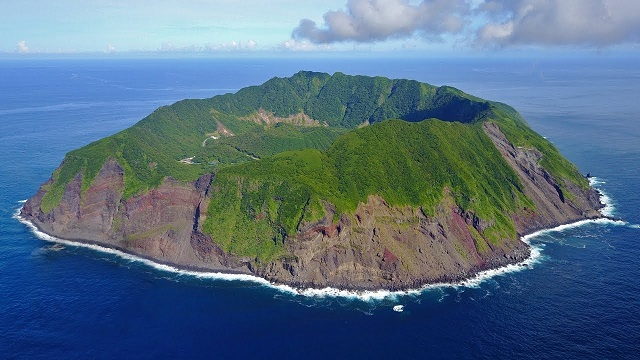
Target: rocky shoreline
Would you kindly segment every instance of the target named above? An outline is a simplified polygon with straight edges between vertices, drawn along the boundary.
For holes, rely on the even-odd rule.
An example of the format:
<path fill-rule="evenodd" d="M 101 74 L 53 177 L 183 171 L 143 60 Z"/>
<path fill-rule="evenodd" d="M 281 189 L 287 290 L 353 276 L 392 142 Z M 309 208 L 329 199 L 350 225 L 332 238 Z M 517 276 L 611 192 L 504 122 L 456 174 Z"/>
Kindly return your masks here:
<path fill-rule="evenodd" d="M 368 297 L 374 294 L 419 292 L 428 287 L 435 286 L 457 285 L 478 278 L 484 272 L 493 271 L 492 275 L 486 276 L 489 278 L 497 274 L 517 270 L 509 266 L 527 266 L 527 262 L 533 259 L 532 248 L 528 242 L 522 240 L 527 237 L 543 231 L 550 231 L 558 227 L 579 223 L 590 220 L 605 219 L 612 221 L 618 220 L 607 216 L 584 219 L 557 225 L 547 228 L 536 229 L 520 236 L 520 242 L 525 246 L 526 252 L 519 252 L 517 256 L 509 258 L 503 263 L 492 266 L 478 267 L 467 273 L 424 281 L 416 280 L 410 287 L 393 287 L 373 289 L 366 287 L 352 286 L 355 284 L 329 284 L 323 287 L 316 287 L 300 283 L 282 283 L 274 279 L 268 279 L 248 271 L 241 271 L 225 268 L 214 269 L 180 264 L 160 260 L 126 248 L 107 244 L 101 242 L 84 239 L 62 239 L 46 233 L 30 220 L 26 219 L 19 213 L 15 215 L 19 221 L 31 228 L 35 235 L 42 240 L 74 246 L 85 246 L 97 251 L 113 253 L 125 258 L 130 255 L 136 262 L 141 260 L 147 264 L 164 270 L 186 272 L 196 275 L 210 275 L 214 278 L 229 275 L 231 279 L 252 281 L 280 288 L 284 286 L 289 291 L 304 295 L 335 294 L 333 295 L 353 296 L 357 295 Z"/>

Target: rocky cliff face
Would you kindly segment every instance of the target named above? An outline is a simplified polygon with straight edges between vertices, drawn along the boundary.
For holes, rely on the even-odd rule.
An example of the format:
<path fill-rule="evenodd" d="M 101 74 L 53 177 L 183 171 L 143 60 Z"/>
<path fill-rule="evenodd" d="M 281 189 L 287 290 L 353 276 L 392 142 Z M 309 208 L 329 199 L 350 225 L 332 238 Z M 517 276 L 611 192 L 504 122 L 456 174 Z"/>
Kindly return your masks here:
<path fill-rule="evenodd" d="M 595 218 L 601 216 L 598 210 L 603 206 L 600 202 L 598 192 L 590 188 L 583 189 L 570 182 L 563 183 L 564 187 L 545 170 L 539 164 L 542 154 L 535 149 L 518 148 L 508 141 L 497 125 L 491 122 L 484 122 L 484 131 L 491 139 L 509 165 L 515 170 L 523 185 L 525 195 L 534 202 L 536 208 L 514 215 L 518 233 L 525 234 L 544 228 L 552 227 L 586 218 Z"/>
<path fill-rule="evenodd" d="M 42 212 L 40 205 L 50 180 L 23 207 L 21 215 L 45 232 L 61 238 L 92 242 L 116 248 L 161 262 L 192 269 L 252 273 L 276 282 L 305 287 L 321 287 L 330 286 L 349 289 L 407 289 L 430 283 L 464 279 L 482 270 L 520 261 L 529 255 L 529 248 L 517 238 L 506 239 L 498 244 L 487 241 L 483 234 L 489 223 L 460 209 L 446 192 L 434 215 L 428 216 L 419 208 L 390 206 L 379 196 L 369 196 L 367 203 L 361 203 L 353 214 L 335 215 L 332 205 L 326 203 L 326 217 L 318 222 L 301 224 L 298 233 L 284 242 L 289 255 L 268 264 L 257 265 L 254 259 L 241 258 L 223 252 L 210 236 L 200 231 L 209 201 L 212 175 L 203 175 L 195 182 L 186 184 L 167 178 L 160 186 L 140 195 L 123 200 L 124 171 L 116 161 L 108 159 L 88 190 L 81 191 L 82 178 L 80 174 L 67 185 L 61 203 L 49 213 Z M 538 164 L 541 154 L 535 150 L 515 147 L 506 138 L 497 125 L 486 121 L 484 129 L 509 165 L 515 170 L 524 186 L 524 192 L 536 206 L 513 215 L 518 235 L 580 219 L 598 217 L 601 205 L 596 191 L 567 184 L 563 186 Z"/>
<path fill-rule="evenodd" d="M 59 206 L 45 214 L 39 208 L 46 187 L 51 181 L 45 183 L 35 196 L 27 201 L 22 210 L 21 215 L 32 222 L 44 232 L 65 239 L 96 243 L 101 245 L 115 248 L 160 262 L 176 265 L 185 268 L 208 270 L 228 270 L 228 261 L 224 255 L 207 236 L 199 232 L 199 221 L 201 207 L 206 206 L 208 190 L 211 183 L 211 175 L 205 175 L 192 183 L 184 184 L 168 178 L 157 188 L 140 195 L 123 200 L 121 195 L 124 181 L 124 171 L 114 160 L 108 160 L 86 192 L 81 192 L 82 179 L 80 174 L 67 186 L 63 198 Z M 249 272 L 248 268 L 240 264 L 235 267 L 237 271 Z"/>
<path fill-rule="evenodd" d="M 273 263 L 258 274 L 271 280 L 293 284 L 302 287 L 319 287 L 330 286 L 340 288 L 379 289 L 401 289 L 414 288 L 424 284 L 460 280 L 468 277 L 479 271 L 523 260 L 529 255 L 529 248 L 517 238 L 497 245 L 486 241 L 480 234 L 483 224 L 474 215 L 461 211 L 447 195 L 433 216 L 426 216 L 420 208 L 389 206 L 380 196 L 370 196 L 366 204 L 361 204 L 353 215 L 342 215 L 337 223 L 330 222 L 331 216 L 318 223 L 304 225 L 296 241 L 289 243 L 288 251 L 295 256 L 285 261 Z"/>

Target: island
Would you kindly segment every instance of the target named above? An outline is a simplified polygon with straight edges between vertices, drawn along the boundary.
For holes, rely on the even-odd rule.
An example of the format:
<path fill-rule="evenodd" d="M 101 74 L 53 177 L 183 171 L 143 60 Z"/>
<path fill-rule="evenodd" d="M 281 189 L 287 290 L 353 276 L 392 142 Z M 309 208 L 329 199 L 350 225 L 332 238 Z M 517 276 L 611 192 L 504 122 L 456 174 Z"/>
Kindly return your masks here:
<path fill-rule="evenodd" d="M 160 108 L 128 129 L 68 153 L 47 182 L 23 206 L 20 216 L 47 234 L 63 239 L 94 243 L 184 269 L 249 274 L 298 288 L 334 288 L 354 290 L 410 290 L 426 284 L 464 280 L 481 271 L 523 261 L 531 252 L 520 237 L 534 231 L 584 219 L 601 217 L 599 194 L 554 145 L 532 130 L 516 109 L 502 103 L 484 100 L 448 86 L 434 86 L 412 80 L 301 71 L 288 78 L 274 78 L 263 84 L 206 99 L 188 99 Z M 87 126 L 96 126 L 87 118 Z"/>

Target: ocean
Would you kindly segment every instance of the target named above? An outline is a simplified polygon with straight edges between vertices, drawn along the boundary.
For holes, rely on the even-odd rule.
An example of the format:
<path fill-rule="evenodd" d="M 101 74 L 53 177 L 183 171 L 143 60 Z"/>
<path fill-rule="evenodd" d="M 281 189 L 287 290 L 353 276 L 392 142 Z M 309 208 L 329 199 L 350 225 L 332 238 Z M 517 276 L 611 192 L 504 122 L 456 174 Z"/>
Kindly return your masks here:
<path fill-rule="evenodd" d="M 444 59 L 389 59 L 330 57 L 182 59 L 0 59 L 0 358 L 15 359 L 80 358 L 84 359 L 229 358 L 279 358 L 556 359 L 637 359 L 640 349 L 640 70 L 637 59 L 616 58 L 604 53 L 585 59 L 466 58 Z M 595 176 L 593 184 L 604 193 L 608 212 L 621 221 L 590 221 L 527 236 L 535 256 L 522 265 L 489 273 L 466 283 L 435 286 L 409 293 L 348 294 L 323 291 L 300 293 L 249 279 L 194 274 L 157 266 L 115 253 L 67 244 L 61 249 L 38 236 L 15 216 L 23 201 L 33 195 L 62 160 L 66 152 L 129 127 L 160 106 L 185 98 L 202 98 L 235 91 L 243 87 L 261 83 L 275 76 L 289 76 L 301 69 L 415 79 L 437 85 L 452 85 L 479 97 L 509 103 L 522 113 L 533 128 L 554 143 L 583 172 Z"/>

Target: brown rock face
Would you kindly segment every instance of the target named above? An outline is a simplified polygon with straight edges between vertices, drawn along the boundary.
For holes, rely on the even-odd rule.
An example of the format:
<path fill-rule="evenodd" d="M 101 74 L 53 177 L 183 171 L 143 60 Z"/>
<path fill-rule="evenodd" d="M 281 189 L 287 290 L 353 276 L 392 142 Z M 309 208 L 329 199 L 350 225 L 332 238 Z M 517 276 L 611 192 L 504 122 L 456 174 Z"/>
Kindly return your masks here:
<path fill-rule="evenodd" d="M 49 181 L 23 206 L 22 215 L 45 232 L 64 239 L 93 242 L 184 268 L 256 274 L 272 281 L 303 287 L 336 287 L 346 289 L 408 289 L 431 283 L 465 279 L 482 270 L 520 261 L 529 256 L 529 247 L 516 238 L 493 243 L 482 235 L 491 224 L 457 207 L 445 190 L 444 199 L 432 216 L 425 215 L 421 208 L 389 206 L 380 196 L 371 195 L 365 204 L 361 203 L 353 214 L 342 214 L 335 222 L 335 207 L 325 203 L 326 216 L 321 221 L 301 224 L 296 235 L 284 240 L 289 256 L 260 266 L 252 259 L 240 258 L 222 251 L 207 234 L 201 233 L 201 224 L 207 211 L 212 175 L 204 175 L 188 185 L 168 178 L 157 188 L 140 195 L 123 200 L 123 170 L 115 160 L 108 160 L 87 191 L 81 192 L 81 174 L 68 184 L 59 207 L 46 214 L 39 208 Z M 524 187 L 524 193 L 535 203 L 535 208 L 513 214 L 518 234 L 522 235 L 540 229 L 587 218 L 598 217 L 601 205 L 596 191 L 566 184 L 563 190 L 556 180 L 538 164 L 541 154 L 535 150 L 514 147 L 496 125 L 487 121 L 483 128 L 509 165 L 515 170 Z"/>
<path fill-rule="evenodd" d="M 329 213 L 319 224 L 306 224 L 296 240 L 288 243 L 288 251 L 296 257 L 282 262 L 275 262 L 258 274 L 268 279 L 304 287 L 327 287 L 366 289 L 401 289 L 414 288 L 424 284 L 465 279 L 479 271 L 522 260 L 529 256 L 529 248 L 519 240 L 505 241 L 498 245 L 487 242 L 474 226 L 473 215 L 464 213 L 450 201 L 443 202 L 433 217 L 427 217 L 420 208 L 405 207 L 401 208 L 390 206 L 379 196 L 370 196 L 366 204 L 361 204 L 352 216 L 343 215 L 337 224 L 330 224 L 334 214 Z M 338 229 L 336 234 L 325 229 Z"/>
<path fill-rule="evenodd" d="M 209 236 L 201 233 L 200 224 L 201 207 L 206 208 L 207 201 L 206 196 L 212 179 L 211 175 L 204 175 L 194 183 L 185 184 L 168 178 L 157 188 L 140 195 L 123 200 L 121 195 L 124 185 L 122 168 L 113 160 L 108 160 L 86 192 L 81 192 L 82 180 L 80 174 L 67 186 L 60 205 L 46 215 L 40 211 L 40 204 L 45 192 L 41 189 L 33 198 L 27 201 L 22 210 L 22 216 L 30 220 L 44 232 L 65 239 L 96 243 L 105 246 L 115 248 L 160 262 L 175 265 L 183 268 L 209 270 L 224 270 L 248 273 L 246 264 L 232 261 L 233 257 L 227 256 L 215 245 Z"/>
<path fill-rule="evenodd" d="M 564 194 L 556 179 L 540 166 L 538 162 L 542 156 L 537 150 L 516 147 L 508 141 L 497 125 L 487 121 L 484 125 L 485 133 L 489 136 L 504 158 L 515 171 L 523 184 L 525 195 L 533 201 L 536 207 L 535 211 L 531 211 L 520 214 L 516 214 L 515 221 L 519 235 L 529 233 L 539 229 L 551 227 L 586 218 L 596 218 L 602 216 L 598 211 L 602 206 L 599 199 L 599 194 L 593 188 L 583 189 L 571 183 L 565 184 L 570 194 Z"/>
<path fill-rule="evenodd" d="M 105 164 L 97 176 L 93 184 L 82 197 L 81 192 L 82 177 L 79 173 L 67 186 L 60 205 L 45 215 L 40 209 L 40 204 L 45 193 L 43 186 L 33 198 L 29 199 L 23 208 L 22 214 L 30 218 L 45 232 L 56 235 L 76 235 L 72 238 L 89 238 L 97 240 L 106 240 L 112 236 L 111 224 L 117 215 L 123 186 L 123 171 L 115 161 L 109 160 Z M 51 180 L 44 185 L 51 184 Z"/>

